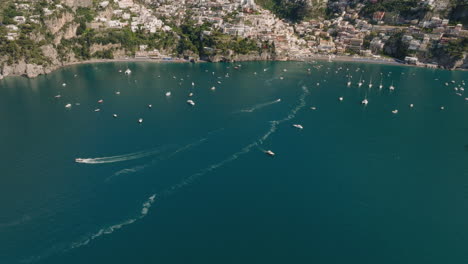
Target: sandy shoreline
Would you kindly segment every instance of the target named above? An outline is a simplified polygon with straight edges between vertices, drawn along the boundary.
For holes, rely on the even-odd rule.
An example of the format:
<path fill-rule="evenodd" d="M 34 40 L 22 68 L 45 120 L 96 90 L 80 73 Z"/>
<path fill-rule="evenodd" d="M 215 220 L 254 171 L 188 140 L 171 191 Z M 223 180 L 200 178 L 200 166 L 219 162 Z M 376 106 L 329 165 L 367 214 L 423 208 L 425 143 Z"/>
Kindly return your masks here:
<path fill-rule="evenodd" d="M 363 63 L 390 65 L 406 66 L 424 68 L 430 68 L 422 65 L 417 65 L 401 63 L 393 59 L 376 58 L 362 57 L 340 56 L 331 56 L 331 57 L 324 55 L 318 55 L 301 59 L 291 58 L 293 59 L 277 60 L 245 60 L 233 61 L 233 63 L 237 62 L 256 61 L 286 61 L 309 62 L 319 61 L 340 62 Z M 71 66 L 85 64 L 111 63 L 120 62 L 137 62 L 160 63 L 193 63 L 188 60 L 182 59 L 178 59 L 164 60 L 160 59 L 140 58 L 120 58 L 118 59 L 94 59 L 82 61 L 67 63 L 52 70 L 50 73 Z M 3 78 L 12 77 L 16 77 L 20 76 L 28 78 L 27 76 L 23 75 L 9 75 L 7 76 L 3 76 Z M 200 60 L 195 63 L 208 63 L 210 61 Z M 462 69 L 456 69 L 459 70 L 464 70 Z"/>

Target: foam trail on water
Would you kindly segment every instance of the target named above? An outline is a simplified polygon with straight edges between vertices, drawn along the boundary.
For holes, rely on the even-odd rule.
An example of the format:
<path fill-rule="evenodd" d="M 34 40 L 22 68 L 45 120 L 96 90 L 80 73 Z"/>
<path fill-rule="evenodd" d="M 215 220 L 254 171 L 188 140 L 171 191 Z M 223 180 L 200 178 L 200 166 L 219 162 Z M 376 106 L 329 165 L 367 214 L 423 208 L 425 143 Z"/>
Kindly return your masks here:
<path fill-rule="evenodd" d="M 164 160 L 169 159 L 181 152 L 182 152 L 197 146 L 205 142 L 208 138 L 206 137 L 199 139 L 199 140 L 192 143 L 186 145 L 176 150 L 170 154 L 165 157 L 161 157 L 154 159 L 150 162 L 146 164 L 140 165 L 134 167 L 122 169 L 116 172 L 111 176 L 107 178 L 106 178 L 105 182 L 110 180 L 116 176 L 133 173 L 146 169 L 146 168 L 154 165 L 158 162 Z M 208 136 L 224 130 L 224 128 L 222 128 L 210 132 L 209 131 Z"/>
<path fill-rule="evenodd" d="M 292 120 L 296 115 L 298 111 L 299 111 L 306 106 L 306 102 L 305 99 L 309 93 L 309 91 L 307 87 L 306 86 L 302 86 L 303 93 L 301 95 L 299 99 L 299 103 L 296 107 L 291 110 L 288 116 L 282 119 L 278 120 L 270 121 L 271 127 L 270 125 L 270 130 L 259 139 L 259 144 L 263 144 L 269 137 L 272 134 L 276 131 L 279 125 L 285 122 Z"/>
<path fill-rule="evenodd" d="M 111 163 L 120 162 L 138 159 L 158 154 L 164 151 L 169 148 L 169 146 L 165 146 L 163 147 L 147 151 L 141 151 L 122 155 L 106 157 L 90 158 L 79 158 L 75 160 L 77 163 L 94 164 L 100 164 Z"/>
<path fill-rule="evenodd" d="M 239 112 L 246 112 L 251 113 L 259 109 L 263 108 L 267 106 L 281 102 L 281 99 L 277 99 L 277 100 L 272 101 L 255 105 L 253 107 L 240 110 Z"/>
<path fill-rule="evenodd" d="M 309 92 L 306 86 L 302 86 L 303 93 L 301 95 L 299 99 L 299 104 L 291 110 L 288 116 L 282 119 L 270 122 L 271 125 L 268 131 L 256 141 L 246 146 L 239 151 L 233 154 L 227 158 L 200 171 L 187 177 L 177 184 L 163 191 L 160 196 L 168 196 L 170 195 L 179 189 L 190 184 L 195 180 L 200 177 L 219 168 L 228 163 L 236 160 L 241 156 L 251 151 L 252 147 L 258 147 L 276 131 L 279 124 L 290 120 L 294 118 L 298 111 L 302 109 L 306 104 L 305 99 Z M 152 194 L 143 204 L 140 213 L 137 217 L 126 220 L 108 227 L 103 228 L 95 233 L 90 235 L 78 242 L 73 243 L 70 248 L 71 249 L 77 248 L 88 244 L 101 236 L 113 233 L 113 232 L 133 223 L 143 218 L 148 214 L 149 210 L 156 198 L 157 194 Z M 173 155 L 183 150 L 182 148 L 172 154 Z M 199 141 L 203 142 L 206 138 L 199 140 Z M 190 147 L 190 144 L 184 147 L 185 148 Z"/>
<path fill-rule="evenodd" d="M 294 118 L 299 110 L 301 110 L 306 104 L 305 99 L 309 93 L 309 91 L 306 86 L 302 86 L 303 93 L 301 95 L 299 99 L 299 104 L 293 108 L 290 112 L 288 116 L 282 119 L 270 122 L 271 125 L 269 130 L 262 136 L 256 141 L 246 146 L 239 151 L 233 154 L 227 158 L 198 172 L 187 177 L 179 183 L 171 187 L 163 192 L 162 194 L 166 196 L 170 195 L 177 190 L 185 186 L 191 184 L 195 180 L 200 177 L 206 174 L 223 166 L 224 165 L 237 159 L 244 154 L 250 152 L 252 148 L 257 147 L 262 150 L 260 146 L 265 141 L 276 131 L 278 126 L 282 123 L 290 120 Z"/>
<path fill-rule="evenodd" d="M 142 205 L 141 211 L 137 217 L 126 220 L 110 226 L 102 228 L 97 232 L 86 237 L 80 241 L 76 242 L 72 244 L 70 249 L 74 249 L 88 244 L 92 241 L 102 236 L 111 234 L 115 231 L 120 229 L 127 225 L 129 225 L 145 217 L 148 213 L 150 208 L 155 201 L 156 197 L 156 194 L 152 194 Z"/>

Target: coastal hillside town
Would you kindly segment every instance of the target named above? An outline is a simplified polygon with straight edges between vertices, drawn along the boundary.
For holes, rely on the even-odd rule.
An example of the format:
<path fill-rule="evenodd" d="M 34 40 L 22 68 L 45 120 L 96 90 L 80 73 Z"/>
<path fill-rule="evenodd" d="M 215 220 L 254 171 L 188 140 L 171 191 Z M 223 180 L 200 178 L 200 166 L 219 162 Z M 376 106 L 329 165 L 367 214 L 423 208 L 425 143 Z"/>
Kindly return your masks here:
<path fill-rule="evenodd" d="M 0 8 L 0 78 L 10 75 L 25 75 L 32 77 L 49 72 L 61 66 L 84 61 L 106 59 L 121 59 L 211 61 L 269 60 L 360 59 L 397 62 L 430 67 L 441 67 L 450 69 L 468 68 L 468 2 L 462 0 L 255 0 L 29 0 L 8 0 Z"/>

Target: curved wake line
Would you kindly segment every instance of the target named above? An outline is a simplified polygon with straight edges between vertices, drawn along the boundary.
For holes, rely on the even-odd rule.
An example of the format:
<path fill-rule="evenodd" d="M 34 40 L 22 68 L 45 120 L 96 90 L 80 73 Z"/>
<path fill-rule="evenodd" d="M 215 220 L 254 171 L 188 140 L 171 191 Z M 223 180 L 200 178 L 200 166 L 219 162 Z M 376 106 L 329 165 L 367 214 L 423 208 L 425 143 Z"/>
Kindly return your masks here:
<path fill-rule="evenodd" d="M 153 160 L 146 164 L 136 166 L 129 168 L 122 169 L 116 172 L 111 176 L 105 179 L 105 181 L 108 181 L 117 176 L 121 175 L 134 173 L 145 169 L 156 164 L 156 163 L 160 161 L 169 159 L 181 152 L 201 144 L 207 140 L 207 138 L 203 138 L 195 142 L 189 144 L 176 150 L 167 156 L 165 157 L 161 157 L 154 159 Z"/>
<path fill-rule="evenodd" d="M 168 149 L 171 146 L 166 146 L 147 151 L 141 151 L 127 154 L 115 156 L 106 157 L 90 158 L 77 158 L 75 161 L 78 163 L 93 164 L 98 164 L 113 163 L 132 160 L 138 159 L 158 154 Z"/>
<path fill-rule="evenodd" d="M 269 130 L 257 140 L 241 149 L 241 150 L 233 154 L 227 158 L 200 171 L 187 177 L 180 182 L 165 190 L 160 195 L 156 194 L 152 194 L 143 204 L 140 214 L 136 217 L 126 220 L 114 225 L 100 229 L 99 231 L 78 242 L 73 243 L 69 249 L 74 249 L 88 244 L 101 236 L 110 234 L 119 229 L 127 225 L 129 225 L 145 217 L 148 213 L 150 208 L 156 199 L 157 196 L 168 196 L 180 189 L 190 184 L 200 177 L 219 168 L 228 163 L 236 160 L 243 155 L 250 152 L 253 147 L 260 147 L 277 129 L 278 125 L 294 118 L 299 110 L 301 110 L 306 104 L 305 99 L 309 93 L 309 91 L 306 86 L 302 86 L 303 93 L 301 95 L 299 99 L 299 104 L 291 110 L 288 116 L 282 119 L 269 122 L 271 125 Z M 174 152 L 172 156 L 186 148 L 189 148 L 190 144 Z M 197 141 L 202 143 L 206 138 Z M 193 145 L 198 143 L 197 142 L 191 144 Z"/>
<path fill-rule="evenodd" d="M 246 112 L 251 113 L 257 110 L 265 107 L 271 105 L 281 102 L 281 99 L 277 99 L 277 100 L 272 101 L 255 105 L 253 107 L 240 110 L 239 112 Z"/>
<path fill-rule="evenodd" d="M 97 232 L 89 236 L 81 241 L 73 243 L 70 248 L 70 249 L 74 249 L 89 244 L 91 241 L 96 239 L 104 235 L 108 235 L 113 233 L 115 231 L 127 225 L 129 225 L 135 222 L 140 219 L 144 218 L 147 214 L 149 210 L 154 202 L 156 198 L 156 194 L 152 194 L 142 205 L 142 208 L 139 215 L 137 217 L 126 220 L 108 227 L 103 228 L 101 229 Z"/>
<path fill-rule="evenodd" d="M 261 145 L 276 131 L 278 126 L 282 123 L 290 120 L 294 118 L 299 110 L 301 110 L 306 104 L 305 99 L 309 93 L 309 91 L 306 86 L 302 86 L 303 93 L 301 95 L 299 99 L 299 104 L 293 109 L 291 111 L 288 116 L 282 119 L 269 122 L 271 125 L 269 130 L 261 137 L 256 141 L 246 146 L 239 151 L 233 154 L 227 158 L 198 172 L 186 178 L 179 183 L 173 186 L 166 190 L 161 193 L 165 196 L 171 195 L 177 190 L 181 188 L 190 184 L 198 178 L 206 174 L 223 166 L 224 165 L 237 159 L 244 154 L 249 153 L 253 147 L 257 147 L 261 149 L 260 145 Z"/>

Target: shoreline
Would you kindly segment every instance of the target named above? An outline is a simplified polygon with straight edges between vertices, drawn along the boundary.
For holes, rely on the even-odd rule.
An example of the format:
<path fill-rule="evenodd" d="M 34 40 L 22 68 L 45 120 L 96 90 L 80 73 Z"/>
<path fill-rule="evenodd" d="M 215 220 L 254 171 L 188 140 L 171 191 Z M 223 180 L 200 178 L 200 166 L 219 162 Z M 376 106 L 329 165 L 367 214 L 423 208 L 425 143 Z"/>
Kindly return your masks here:
<path fill-rule="evenodd" d="M 294 58 L 267 60 L 258 59 L 244 60 L 234 60 L 229 62 L 233 63 L 238 62 L 261 61 L 279 62 L 283 61 L 300 62 L 329 61 L 327 62 L 342 62 L 361 63 L 372 64 L 389 65 L 413 67 L 444 70 L 451 70 L 439 67 L 428 67 L 425 65 L 416 65 L 399 62 L 394 59 L 375 58 L 363 57 L 341 56 L 331 55 L 331 57 L 326 55 L 316 55 L 318 56 L 313 56 L 302 59 Z M 72 62 L 61 65 L 57 65 L 56 67 L 48 69 L 45 73 L 41 73 L 33 77 L 28 76 L 25 74 L 13 74 L 5 76 L 0 75 L 0 81 L 9 77 L 24 77 L 30 79 L 36 78 L 41 75 L 46 75 L 58 70 L 71 66 L 89 64 L 91 64 L 125 62 L 137 62 L 160 63 L 217 63 L 204 60 L 198 60 L 195 62 L 191 62 L 190 60 L 174 58 L 170 60 L 145 58 L 119 58 L 115 59 L 95 59 Z M 456 70 L 466 71 L 466 69 L 453 69 Z"/>

